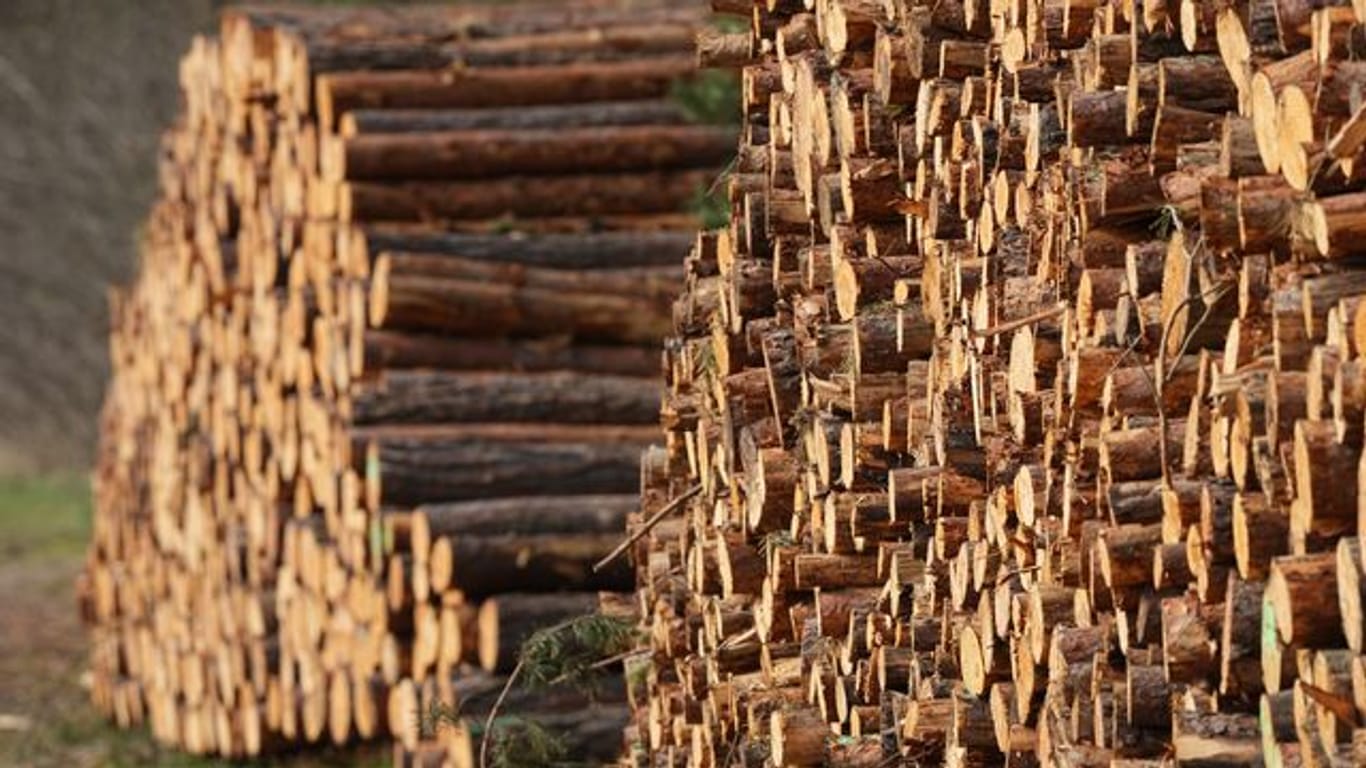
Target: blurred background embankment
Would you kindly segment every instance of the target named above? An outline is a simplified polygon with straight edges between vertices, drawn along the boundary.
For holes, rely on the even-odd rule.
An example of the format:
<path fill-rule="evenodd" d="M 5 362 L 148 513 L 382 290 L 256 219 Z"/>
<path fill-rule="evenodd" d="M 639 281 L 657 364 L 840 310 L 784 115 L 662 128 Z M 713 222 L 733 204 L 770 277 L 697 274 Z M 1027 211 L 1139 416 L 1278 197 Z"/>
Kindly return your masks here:
<path fill-rule="evenodd" d="M 90 462 L 106 373 L 107 285 L 125 280 L 134 267 L 139 225 L 156 191 L 155 159 L 160 134 L 177 108 L 176 63 L 193 33 L 211 29 L 220 0 L 1 0 L 0 5 L 0 477 L 24 473 L 83 470 Z"/>

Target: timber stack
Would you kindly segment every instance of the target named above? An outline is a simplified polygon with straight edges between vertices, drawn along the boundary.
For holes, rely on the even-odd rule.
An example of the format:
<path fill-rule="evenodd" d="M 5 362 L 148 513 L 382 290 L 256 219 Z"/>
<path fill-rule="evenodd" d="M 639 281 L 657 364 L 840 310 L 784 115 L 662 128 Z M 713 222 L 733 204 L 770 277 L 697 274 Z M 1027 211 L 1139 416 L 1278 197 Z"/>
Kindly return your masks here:
<path fill-rule="evenodd" d="M 489 710 L 521 643 L 534 629 L 596 610 L 633 586 L 629 564 L 594 572 L 589 566 L 616 546 L 639 489 L 638 454 L 657 434 L 661 342 L 699 219 L 695 204 L 734 150 L 734 130 L 693 120 L 676 92 L 693 80 L 693 37 L 708 15 L 690 3 L 577 0 L 530 5 L 228 10 L 218 37 L 197 39 L 181 63 L 182 115 L 162 143 L 159 198 L 148 220 L 137 281 L 112 295 L 111 383 L 102 416 L 94 536 L 80 585 L 82 611 L 92 630 L 92 698 L 120 726 L 148 725 L 158 741 L 193 752 L 238 757 L 315 743 L 395 738 L 399 760 L 435 766 L 448 757 L 422 716 L 438 704 L 469 717 Z M 627 710 L 620 690 L 591 702 L 566 695 L 507 702 L 513 714 L 545 711 L 582 757 L 614 758 Z"/>
<path fill-rule="evenodd" d="M 729 187 L 730 225 L 702 236 L 691 253 L 666 352 L 665 449 L 645 455 L 642 509 L 631 518 L 639 609 L 648 646 L 629 662 L 632 766 L 1288 766 L 1366 766 L 1366 627 L 1363 623 L 1363 419 L 1366 412 L 1366 238 L 1366 107 L 1366 3 L 1282 0 L 712 0 L 747 29 L 704 47 L 703 56 L 741 71 L 745 125 Z"/>

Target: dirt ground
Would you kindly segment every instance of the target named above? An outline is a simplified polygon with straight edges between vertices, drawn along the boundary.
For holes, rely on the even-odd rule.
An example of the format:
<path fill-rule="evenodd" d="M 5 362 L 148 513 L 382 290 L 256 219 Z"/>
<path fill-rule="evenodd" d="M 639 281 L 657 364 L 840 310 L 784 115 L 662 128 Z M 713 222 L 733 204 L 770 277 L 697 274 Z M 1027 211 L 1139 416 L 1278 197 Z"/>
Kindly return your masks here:
<path fill-rule="evenodd" d="M 5 608 L 0 614 L 0 681 L 0 717 L 9 716 L 8 728 L 0 731 L 0 763 L 7 765 L 69 765 L 78 766 L 136 764 L 132 754 L 125 755 L 121 740 L 83 738 L 100 732 L 102 726 L 94 711 L 87 706 L 79 684 L 84 643 L 70 600 L 70 584 L 79 563 L 74 558 L 50 559 L 19 556 L 0 564 L 0 594 L 5 595 Z"/>
<path fill-rule="evenodd" d="M 89 524 L 89 501 L 85 479 L 75 474 L 33 479 L 0 479 L 0 767 L 9 768 L 130 768 L 145 766 L 211 768 L 228 763 L 191 757 L 160 749 L 143 732 L 122 732 L 107 725 L 89 704 L 81 680 L 85 667 L 86 639 L 74 606 L 73 583 L 80 566 Z M 254 764 L 284 768 L 314 768 L 322 766 L 378 768 L 387 764 L 381 749 L 288 756 Z"/>
<path fill-rule="evenodd" d="M 67 476 L 35 480 L 11 480 L 0 483 L 0 620 L 0 750 L 0 766 L 135 766 L 162 762 L 149 741 L 108 728 L 87 702 L 80 683 L 84 666 L 85 638 L 75 611 L 72 584 L 80 565 L 88 506 L 81 477 Z"/>

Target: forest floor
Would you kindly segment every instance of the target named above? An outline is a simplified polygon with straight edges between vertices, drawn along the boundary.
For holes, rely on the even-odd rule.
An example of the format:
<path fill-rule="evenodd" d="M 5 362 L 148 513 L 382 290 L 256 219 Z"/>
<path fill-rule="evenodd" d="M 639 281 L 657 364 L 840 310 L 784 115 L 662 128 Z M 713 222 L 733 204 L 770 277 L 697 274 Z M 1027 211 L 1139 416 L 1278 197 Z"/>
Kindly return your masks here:
<path fill-rule="evenodd" d="M 157 747 L 144 731 L 126 732 L 110 727 L 90 705 L 81 680 L 86 668 L 86 636 L 78 616 L 72 585 L 80 569 L 90 525 L 89 489 L 85 477 L 73 474 L 34 478 L 0 478 L 0 766 L 23 768 L 131 768 L 145 766 L 212 768 L 234 764 L 183 755 Z M 252 764 L 282 768 L 379 768 L 388 764 L 379 751 L 323 753 L 284 757 Z"/>

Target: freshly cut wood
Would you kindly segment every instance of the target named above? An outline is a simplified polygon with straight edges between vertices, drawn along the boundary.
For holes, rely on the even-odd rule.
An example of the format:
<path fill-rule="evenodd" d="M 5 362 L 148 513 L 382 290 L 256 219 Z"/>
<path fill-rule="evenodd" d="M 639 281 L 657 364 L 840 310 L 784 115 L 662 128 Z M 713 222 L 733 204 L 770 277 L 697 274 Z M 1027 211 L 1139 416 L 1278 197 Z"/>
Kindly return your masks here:
<path fill-rule="evenodd" d="M 1325 257 L 1338 258 L 1359 252 L 1362 233 L 1366 233 L 1366 217 L 1363 212 L 1366 201 L 1366 194 L 1358 192 L 1323 199 L 1307 204 L 1304 216 L 1309 237 L 1313 242 L 1318 253 Z"/>
<path fill-rule="evenodd" d="M 1184 763 L 1204 765 L 1248 765 L 1261 759 L 1261 752 L 1257 719 L 1251 715 L 1214 713 L 1184 712 L 1173 716 L 1173 746 L 1176 759 Z"/>
<path fill-rule="evenodd" d="M 639 514 L 668 510 L 661 449 L 643 463 L 640 452 L 657 439 L 663 340 L 705 198 L 724 169 L 738 128 L 700 119 L 709 90 L 730 85 L 696 78 L 693 43 L 705 25 L 705 4 L 598 0 L 504 5 L 234 7 L 224 11 L 218 37 L 196 37 L 179 68 L 182 113 L 160 143 L 157 202 L 148 216 L 137 279 L 111 294 L 111 380 L 101 426 L 92 545 L 80 586 L 82 616 L 91 628 L 90 692 L 95 706 L 121 727 L 147 726 L 160 745 L 229 760 L 372 740 L 395 740 L 395 765 L 477 765 L 482 719 L 499 707 L 498 731 L 533 720 L 555 738 L 566 762 L 606 763 L 621 755 L 627 686 L 609 669 L 593 698 L 566 686 L 504 692 L 521 642 L 541 628 L 598 611 L 629 621 L 637 614 L 621 532 Z M 698 565 L 700 579 L 747 588 L 762 577 L 756 552 L 741 545 Z M 726 670 L 756 669 L 756 650 L 748 645 L 724 657 Z M 437 726 L 430 714 L 448 709 L 461 721 Z"/>
<path fill-rule="evenodd" d="M 1336 559 L 1333 551 L 1309 555 L 1280 557 L 1272 561 L 1265 598 L 1274 615 L 1276 633 L 1282 643 L 1307 647 L 1331 647 L 1344 641 L 1342 634 L 1342 622 L 1336 591 Z"/>
<path fill-rule="evenodd" d="M 664 448 L 647 501 L 696 487 L 698 495 L 634 544 L 644 678 L 625 737 L 643 745 L 634 765 L 935 765 L 966 766 L 1349 765 L 1360 729 L 1362 520 L 1359 491 L 1366 392 L 1360 381 L 1366 286 L 1357 252 L 1365 117 L 1353 95 L 1364 78 L 1358 29 L 1366 14 L 1304 2 L 935 2 L 841 0 L 801 3 L 724 0 L 712 8 L 749 22 L 712 57 L 740 69 L 746 122 L 727 217 L 695 243 L 665 353 Z M 745 562 L 744 576 L 725 582 L 718 561 Z"/>
<path fill-rule="evenodd" d="M 543 595 L 564 587 L 585 610 L 598 578 L 634 575 L 634 599 L 601 598 L 608 614 L 631 602 L 642 646 L 630 655 L 629 765 L 1159 765 L 1353 765 L 1360 727 L 1361 471 L 1366 388 L 1359 385 L 1366 285 L 1355 247 L 1362 190 L 1359 15 L 1311 3 L 714 1 L 746 28 L 705 35 L 702 61 L 739 69 L 742 128 L 719 229 L 651 249 L 642 232 L 691 224 L 673 206 L 723 155 L 686 121 L 638 122 L 621 93 L 657 105 L 676 56 L 662 16 L 630 23 L 618 8 L 600 49 L 582 31 L 595 10 L 526 19 L 486 9 L 466 19 L 480 33 L 442 39 L 454 21 L 427 10 L 407 24 L 334 12 L 375 33 L 373 47 L 345 45 L 344 27 L 291 21 L 281 38 L 236 27 L 221 79 L 206 52 L 187 64 L 185 81 L 199 84 L 166 183 L 157 289 L 116 314 L 115 365 L 141 374 L 118 388 L 141 419 L 101 462 L 121 504 L 158 503 L 137 535 L 106 533 L 102 552 L 147 551 L 177 565 L 231 562 L 252 595 L 284 595 L 252 627 L 280 626 L 296 707 L 258 708 L 274 732 L 340 739 L 362 730 L 351 673 L 378 674 L 413 712 L 439 698 L 484 702 L 498 683 L 451 672 L 514 662 L 477 635 L 508 585 L 538 596 L 507 598 L 508 633 L 560 614 Z M 588 407 L 583 425 L 541 414 L 610 398 L 600 390 L 548 395 L 522 383 L 555 375 L 597 379 L 616 357 L 557 368 L 558 351 L 530 351 L 523 334 L 547 343 L 640 350 L 669 335 L 659 355 L 661 444 L 630 465 L 622 451 L 599 492 L 585 487 L 593 457 L 645 439 Z M 412 380 L 459 382 L 449 402 L 404 393 L 398 412 L 464 414 L 478 423 L 355 426 L 387 375 L 355 349 L 369 337 L 439 365 Z M 188 661 L 184 687 L 144 709 L 119 667 L 100 677 L 95 698 L 130 722 L 148 713 L 159 733 L 181 733 L 180 712 L 217 689 Z M 473 384 L 513 365 L 460 364 L 452 347 L 404 348 L 393 341 L 452 333 L 502 335 L 494 361 L 529 360 L 518 384 Z M 91 616 L 122 615 L 125 572 L 97 568 L 86 589 Z M 427 754 L 415 726 L 396 724 L 403 759 L 471 756 L 469 728 Z M 308 47 L 389 69 L 337 72 L 297 87 Z M 133 457 L 177 468 L 172 489 L 121 473 Z M 241 529 L 244 558 L 212 551 L 194 531 Z M 181 403 L 211 403 L 192 423 L 188 405 L 149 412 L 145 392 L 181 391 Z M 457 48 L 472 62 L 458 71 L 412 71 Z M 433 498 L 423 510 L 388 500 L 392 481 L 413 499 Z M 628 59 L 611 39 L 637 39 L 653 55 Z M 170 350 L 175 363 L 138 365 L 146 348 Z M 324 621 L 344 601 L 354 634 Z M 517 496 L 506 502 L 465 493 L 474 484 Z M 584 500 L 639 491 L 637 506 Z M 592 144 L 591 135 L 626 137 L 623 151 Z M 572 85 L 587 70 L 603 75 L 595 88 Z M 251 356 L 229 358 L 247 328 Z M 387 124 L 373 115 L 407 103 Z M 567 438 L 605 428 L 618 437 Z"/>

